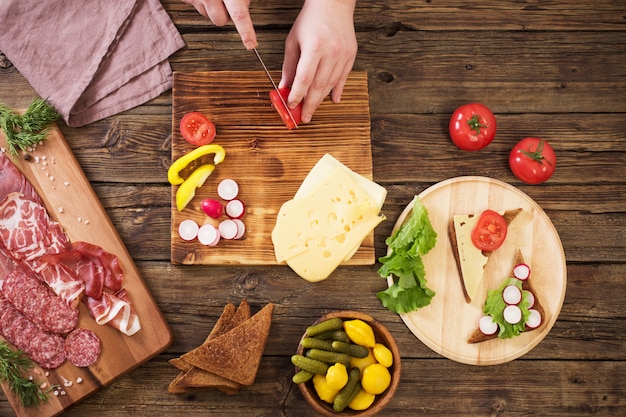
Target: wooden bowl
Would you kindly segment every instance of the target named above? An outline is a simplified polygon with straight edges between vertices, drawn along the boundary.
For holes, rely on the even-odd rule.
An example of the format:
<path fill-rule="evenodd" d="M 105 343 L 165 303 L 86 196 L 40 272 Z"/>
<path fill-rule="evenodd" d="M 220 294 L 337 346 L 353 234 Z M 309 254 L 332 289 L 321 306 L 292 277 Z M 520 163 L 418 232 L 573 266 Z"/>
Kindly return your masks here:
<path fill-rule="evenodd" d="M 360 411 L 352 410 L 346 407 L 342 412 L 338 413 L 333 410 L 332 405 L 319 399 L 311 381 L 297 385 L 305 399 L 316 411 L 325 416 L 331 417 L 342 416 L 349 416 L 368 417 L 373 416 L 380 412 L 389 402 L 395 393 L 400 380 L 401 368 L 401 361 L 399 349 L 391 333 L 378 321 L 369 315 L 361 312 L 344 310 L 331 312 L 323 316 L 313 324 L 318 323 L 331 318 L 339 317 L 346 320 L 355 319 L 359 319 L 369 324 L 374 330 L 376 341 L 383 344 L 390 349 L 393 355 L 393 364 L 389 369 L 391 376 L 391 382 L 388 388 L 381 394 L 377 395 L 373 403 L 368 409 Z M 303 354 L 304 348 L 300 342 L 297 349 L 297 354 Z M 305 333 L 302 338 L 306 337 Z M 300 369 L 296 368 L 296 372 Z"/>

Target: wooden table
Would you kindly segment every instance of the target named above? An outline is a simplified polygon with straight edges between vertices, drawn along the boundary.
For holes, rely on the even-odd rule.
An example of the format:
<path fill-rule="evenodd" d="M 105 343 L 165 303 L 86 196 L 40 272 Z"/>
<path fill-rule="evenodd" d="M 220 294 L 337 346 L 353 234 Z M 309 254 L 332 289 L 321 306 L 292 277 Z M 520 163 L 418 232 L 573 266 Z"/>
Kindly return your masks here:
<path fill-rule="evenodd" d="M 397 216 L 414 195 L 442 180 L 463 175 L 481 175 L 509 182 L 533 198 L 546 211 L 559 233 L 567 261 L 568 284 L 564 305 L 553 329 L 541 343 L 522 358 L 501 365 L 484 367 L 464 365 L 439 356 L 414 337 L 398 316 L 387 311 L 373 295 L 387 285 L 376 273 L 378 265 L 340 268 L 329 280 L 310 285 L 284 266 L 175 266 L 170 263 L 170 189 L 166 177 L 171 145 L 171 92 L 137 108 L 82 128 L 60 127 L 170 324 L 175 342 L 162 354 L 67 411 L 66 416 L 116 416 L 127 412 L 137 416 L 314 416 L 291 381 L 293 370 L 288 361 L 304 328 L 316 318 L 337 307 L 365 311 L 382 321 L 398 340 L 403 360 L 402 379 L 396 396 L 381 415 L 505 415 L 509 416 L 626 415 L 626 121 L 626 4 L 620 0 L 553 2 L 487 0 L 479 2 L 455 1 L 360 1 L 355 15 L 360 50 L 354 69 L 368 71 L 375 180 L 389 190 L 384 209 L 388 219 L 375 230 L 376 256 L 385 254 L 385 241 Z M 228 301 L 238 302 L 246 298 L 255 309 L 269 302 L 276 303 L 272 332 L 255 384 L 232 397 L 213 391 L 184 396 L 169 395 L 165 388 L 178 372 L 166 361 L 200 344 Z M 188 46 L 170 59 L 175 71 L 259 70 L 255 57 L 244 50 L 231 26 L 221 29 L 209 25 L 191 7 L 176 0 L 163 1 Z M 480 154 L 459 151 L 448 138 L 447 123 L 454 108 L 469 101 L 482 101 L 493 109 L 499 120 L 497 140 Z M 554 177 L 541 186 L 523 185 L 511 173 L 506 162 L 509 150 L 519 138 L 536 134 L 555 146 L 559 163 Z M 272 70 L 281 68 L 284 37 L 302 2 L 273 1 L 253 2 L 252 11 L 265 61 Z M 0 101 L 14 107 L 26 107 L 36 94 L 17 70 L 0 55 Z M 0 398 L 0 416 L 13 415 L 8 401 Z M 345 290 L 358 284 L 359 292 Z"/>

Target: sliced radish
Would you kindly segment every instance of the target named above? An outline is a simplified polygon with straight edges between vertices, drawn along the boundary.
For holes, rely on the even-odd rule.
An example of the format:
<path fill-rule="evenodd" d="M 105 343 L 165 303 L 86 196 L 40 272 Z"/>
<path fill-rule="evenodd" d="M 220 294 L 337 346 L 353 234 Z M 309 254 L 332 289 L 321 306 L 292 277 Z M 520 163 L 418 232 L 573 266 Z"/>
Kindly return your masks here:
<path fill-rule="evenodd" d="M 526 324 L 527 327 L 532 329 L 536 328 L 541 324 L 542 320 L 540 313 L 536 310 L 534 309 L 530 309 L 529 312 L 530 314 L 525 324 Z"/>
<path fill-rule="evenodd" d="M 245 233 L 245 224 L 239 219 L 234 219 L 232 220 L 236 223 L 238 231 L 237 234 L 234 239 L 241 239 Z"/>
<path fill-rule="evenodd" d="M 222 216 L 224 211 L 224 207 L 221 202 L 217 200 L 208 198 L 202 200 L 201 205 L 202 210 L 204 211 L 206 215 L 212 218 L 217 219 Z"/>
<path fill-rule="evenodd" d="M 498 324 L 494 322 L 491 316 L 487 315 L 480 317 L 479 324 L 479 328 L 482 333 L 486 335 L 491 335 L 495 333 L 498 329 Z"/>
<path fill-rule="evenodd" d="M 530 267 L 526 264 L 521 263 L 523 264 L 519 264 L 514 267 L 513 272 L 514 277 L 520 280 L 525 280 L 529 278 L 530 274 Z"/>
<path fill-rule="evenodd" d="M 182 239 L 186 241 L 190 241 L 196 238 L 198 234 L 199 229 L 199 225 L 194 221 L 190 219 L 187 219 L 182 221 L 179 225 L 178 231 L 179 235 Z"/>
<path fill-rule="evenodd" d="M 524 291 L 525 294 L 529 304 L 528 307 L 529 308 L 533 307 L 535 302 L 535 298 L 533 293 L 529 291 Z"/>
<path fill-rule="evenodd" d="M 219 228 L 219 232 L 222 237 L 226 239 L 233 239 L 237 236 L 238 232 L 238 227 L 236 222 L 230 219 L 228 219 L 221 222 L 218 227 Z"/>
<path fill-rule="evenodd" d="M 232 179 L 223 179 L 218 185 L 217 191 L 219 196 L 223 199 L 227 201 L 234 200 L 237 196 L 239 191 L 239 187 L 236 181 Z"/>
<path fill-rule="evenodd" d="M 245 211 L 245 207 L 242 201 L 238 199 L 233 199 L 227 202 L 225 209 L 227 216 L 233 219 L 238 219 L 244 216 Z"/>
<path fill-rule="evenodd" d="M 206 224 L 199 228 L 198 235 L 198 239 L 201 244 L 208 246 L 216 246 L 220 239 L 220 234 L 216 228 L 211 224 Z"/>
<path fill-rule="evenodd" d="M 517 286 L 513 285 L 509 285 L 504 288 L 503 293 L 503 299 L 507 305 L 516 305 L 521 301 L 522 297 L 522 292 Z"/>
<path fill-rule="evenodd" d="M 514 305 L 509 305 L 504 309 L 503 316 L 505 321 L 511 324 L 516 324 L 520 322 L 522 318 L 522 314 L 521 310 L 518 306 Z"/>

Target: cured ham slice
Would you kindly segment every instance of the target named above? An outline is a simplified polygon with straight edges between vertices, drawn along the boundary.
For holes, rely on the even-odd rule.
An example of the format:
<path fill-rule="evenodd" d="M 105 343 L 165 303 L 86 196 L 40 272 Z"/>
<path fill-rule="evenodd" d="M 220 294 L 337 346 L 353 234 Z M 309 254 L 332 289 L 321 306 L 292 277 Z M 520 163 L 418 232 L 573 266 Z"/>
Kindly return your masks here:
<path fill-rule="evenodd" d="M 141 329 L 140 321 L 138 316 L 132 307 L 130 300 L 125 290 L 123 289 L 114 294 L 105 291 L 100 299 L 86 298 L 86 303 L 91 315 L 99 325 L 108 324 L 112 326 L 128 336 L 131 336 Z"/>
<path fill-rule="evenodd" d="M 112 326 L 128 336 L 137 332 L 141 327 L 138 316 L 131 304 L 130 299 L 122 286 L 123 273 L 117 257 L 105 251 L 101 247 L 84 242 L 74 242 L 66 250 L 57 254 L 46 255 L 40 259 L 48 265 L 61 266 L 72 271 L 76 277 L 85 283 L 85 302 L 93 318 L 101 325 L 107 324 Z"/>
<path fill-rule="evenodd" d="M 0 205 L 0 242 L 14 258 L 28 262 L 36 259 L 48 253 L 57 253 L 65 250 L 68 240 L 59 223 L 51 219 L 43 205 L 19 192 L 14 192 L 7 195 Z"/>
<path fill-rule="evenodd" d="M 8 195 L 14 192 L 19 192 L 43 205 L 41 199 L 31 184 L 21 173 L 17 168 L 4 153 L 0 153 L 0 178 L 2 179 L 0 182 L 0 202 Z"/>

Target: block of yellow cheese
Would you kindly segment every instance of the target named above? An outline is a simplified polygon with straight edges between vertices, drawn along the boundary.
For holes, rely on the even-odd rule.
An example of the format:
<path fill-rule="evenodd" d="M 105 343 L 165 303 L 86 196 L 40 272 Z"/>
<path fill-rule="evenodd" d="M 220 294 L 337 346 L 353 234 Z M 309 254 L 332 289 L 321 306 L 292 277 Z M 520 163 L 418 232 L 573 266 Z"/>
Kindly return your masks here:
<path fill-rule="evenodd" d="M 386 195 L 386 189 L 351 170 L 328 154 L 319 160 L 307 176 L 293 199 L 285 202 L 278 213 L 276 225 L 272 233 L 272 237 L 276 258 L 279 262 L 285 262 L 301 277 L 310 281 L 319 281 L 328 277 L 341 263 L 350 259 L 360 246 L 363 240 L 384 218 L 380 211 Z"/>

